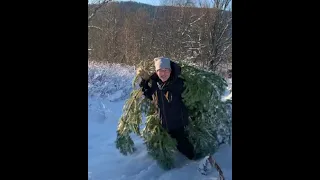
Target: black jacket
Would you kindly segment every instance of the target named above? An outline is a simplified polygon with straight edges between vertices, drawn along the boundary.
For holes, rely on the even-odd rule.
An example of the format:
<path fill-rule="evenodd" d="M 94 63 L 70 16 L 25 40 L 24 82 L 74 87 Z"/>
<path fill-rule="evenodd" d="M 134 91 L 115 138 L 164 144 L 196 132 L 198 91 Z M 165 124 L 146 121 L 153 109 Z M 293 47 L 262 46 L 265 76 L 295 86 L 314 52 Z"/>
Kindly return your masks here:
<path fill-rule="evenodd" d="M 185 127 L 188 123 L 188 114 L 187 109 L 182 100 L 182 93 L 184 90 L 184 81 L 178 77 L 181 72 L 181 67 L 175 63 L 171 61 L 171 67 L 172 71 L 170 77 L 166 83 L 163 83 L 159 78 L 155 72 L 150 78 L 152 81 L 152 85 L 150 88 L 148 85 L 148 81 L 142 81 L 140 85 L 141 86 L 145 96 L 151 100 L 152 100 L 152 95 L 155 95 L 157 98 L 159 112 L 162 126 L 169 131 Z"/>

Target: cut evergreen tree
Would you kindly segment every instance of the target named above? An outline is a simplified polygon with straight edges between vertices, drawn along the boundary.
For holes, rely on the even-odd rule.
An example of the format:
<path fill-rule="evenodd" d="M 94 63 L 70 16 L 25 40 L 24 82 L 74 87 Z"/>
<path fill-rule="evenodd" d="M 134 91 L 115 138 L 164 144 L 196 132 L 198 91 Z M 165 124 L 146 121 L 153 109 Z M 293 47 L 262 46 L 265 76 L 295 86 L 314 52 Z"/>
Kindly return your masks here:
<path fill-rule="evenodd" d="M 199 157 L 203 157 L 211 153 L 215 152 L 218 146 L 221 141 L 229 138 L 231 131 L 230 132 L 231 121 L 226 109 L 226 103 L 221 101 L 221 97 L 227 85 L 226 81 L 221 77 L 211 72 L 206 71 L 185 63 L 180 63 L 176 62 L 181 68 L 182 73 L 180 77 L 185 80 L 185 90 L 182 96 L 189 111 L 189 124 L 186 130 L 189 131 L 189 138 L 195 148 L 195 152 Z M 164 169 L 170 169 L 174 167 L 173 163 L 174 159 L 173 156 L 176 149 L 176 141 L 162 128 L 158 114 L 158 109 L 155 100 L 151 101 L 143 96 L 142 88 L 137 88 L 137 84 L 140 78 L 137 75 L 133 81 L 133 90 L 130 95 L 123 108 L 123 113 L 120 118 L 117 133 L 116 146 L 122 154 L 127 155 L 134 152 L 134 143 L 130 137 L 130 133 L 134 133 L 142 137 L 149 153 L 158 163 Z M 140 63 L 140 67 L 147 71 L 150 75 L 155 72 L 153 61 Z M 142 117 L 146 115 L 146 121 L 144 129 L 140 131 L 140 125 L 142 125 Z"/>

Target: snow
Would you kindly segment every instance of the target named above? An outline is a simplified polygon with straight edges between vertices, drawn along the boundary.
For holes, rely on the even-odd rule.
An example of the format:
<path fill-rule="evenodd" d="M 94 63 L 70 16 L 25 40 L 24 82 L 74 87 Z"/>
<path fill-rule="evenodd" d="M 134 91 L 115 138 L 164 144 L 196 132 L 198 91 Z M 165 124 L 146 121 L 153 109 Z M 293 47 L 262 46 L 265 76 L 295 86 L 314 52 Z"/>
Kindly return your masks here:
<path fill-rule="evenodd" d="M 222 97 L 221 100 L 223 101 L 232 100 L 232 79 L 227 79 L 227 82 L 228 86 L 225 91 L 225 92 Z"/>
<path fill-rule="evenodd" d="M 88 66 L 89 70 L 88 93 L 88 179 L 93 180 L 172 180 L 179 179 L 210 180 L 217 179 L 218 173 L 214 170 L 206 176 L 200 174 L 197 170 L 199 162 L 188 160 L 178 152 L 175 160 L 180 167 L 168 171 L 162 170 L 157 164 L 148 154 L 146 148 L 143 143 L 142 139 L 134 135 L 132 137 L 137 150 L 133 155 L 123 156 L 115 146 L 116 132 L 118 121 L 122 113 L 122 109 L 126 99 L 131 91 L 131 86 L 133 78 L 135 72 L 133 67 L 124 67 L 119 65 L 111 64 L 106 65 L 89 63 Z M 232 180 L 232 145 L 222 145 L 219 150 L 214 156 L 215 159 L 221 168 L 224 174 L 226 180 Z"/>

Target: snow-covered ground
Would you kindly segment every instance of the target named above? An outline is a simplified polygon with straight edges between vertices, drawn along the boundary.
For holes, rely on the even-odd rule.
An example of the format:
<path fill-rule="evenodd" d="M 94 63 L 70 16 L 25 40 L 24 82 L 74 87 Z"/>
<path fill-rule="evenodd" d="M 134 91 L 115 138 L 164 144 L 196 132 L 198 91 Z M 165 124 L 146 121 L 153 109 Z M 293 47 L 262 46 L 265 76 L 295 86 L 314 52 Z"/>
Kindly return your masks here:
<path fill-rule="evenodd" d="M 207 176 L 201 175 L 197 170 L 198 166 L 198 162 L 188 160 L 177 152 L 177 158 L 183 165 L 178 168 L 167 171 L 162 170 L 152 158 L 148 154 L 146 148 L 143 144 L 143 140 L 136 136 L 132 136 L 137 150 L 133 155 L 123 156 L 115 146 L 116 132 L 119 119 L 122 113 L 122 108 L 128 95 L 131 90 L 132 79 L 135 72 L 133 67 L 123 67 L 119 65 L 102 65 L 89 63 L 88 86 L 89 90 L 88 95 L 88 108 L 89 112 L 88 117 L 88 179 L 93 180 L 174 180 L 178 179 L 199 180 L 215 180 L 218 174 L 215 170 Z M 220 166 L 225 176 L 226 180 L 232 180 L 232 146 L 222 145 L 220 149 L 214 156 L 215 159 Z M 225 96 L 230 95 L 226 92 Z"/>

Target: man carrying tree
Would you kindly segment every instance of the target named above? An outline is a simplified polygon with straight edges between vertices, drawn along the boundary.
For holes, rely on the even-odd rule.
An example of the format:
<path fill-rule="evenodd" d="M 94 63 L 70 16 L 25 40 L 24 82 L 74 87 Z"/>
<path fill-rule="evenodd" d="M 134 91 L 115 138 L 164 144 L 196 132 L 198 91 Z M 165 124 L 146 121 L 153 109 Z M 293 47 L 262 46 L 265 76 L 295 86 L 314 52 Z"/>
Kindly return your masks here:
<path fill-rule="evenodd" d="M 150 100 L 154 99 L 157 104 L 161 121 L 162 126 L 169 133 L 172 138 L 176 139 L 177 143 L 177 149 L 184 155 L 189 159 L 195 159 L 194 149 L 193 145 L 189 142 L 187 131 L 186 133 L 185 128 L 188 124 L 188 112 L 186 107 L 183 102 L 182 95 L 184 88 L 184 82 L 179 76 L 181 72 L 181 67 L 177 64 L 170 60 L 169 58 L 160 57 L 154 59 L 155 68 L 156 72 L 149 77 L 147 72 L 142 69 L 138 69 L 137 73 L 142 79 L 140 86 L 146 98 L 150 99 Z M 153 80 L 150 88 L 148 84 L 149 80 Z"/>
<path fill-rule="evenodd" d="M 203 174 L 207 174 L 208 170 L 214 167 L 219 171 L 219 175 L 223 177 L 222 172 L 211 155 L 216 151 L 219 146 L 219 138 L 222 139 L 228 138 L 228 134 L 227 129 L 218 137 L 220 129 L 228 125 L 227 116 L 225 109 L 225 105 L 221 100 L 220 94 L 224 92 L 226 84 L 222 77 L 218 76 L 213 73 L 190 66 L 183 63 L 181 65 L 170 60 L 169 58 L 160 57 L 154 59 L 155 72 L 150 75 L 148 72 L 154 71 L 152 67 L 143 65 L 137 69 L 137 77 L 141 76 L 140 89 L 134 89 L 124 107 L 122 116 L 120 117 L 117 132 L 116 146 L 122 154 L 126 155 L 134 152 L 134 143 L 129 134 L 133 132 L 143 137 L 149 154 L 156 160 L 161 168 L 166 169 L 170 169 L 174 167 L 173 153 L 176 148 L 179 151 L 190 160 L 198 160 L 204 157 L 200 162 L 198 170 Z M 143 111 L 146 115 L 146 125 L 141 134 L 140 127 Z M 142 94 L 148 99 L 152 101 L 152 105 L 151 103 L 141 98 Z"/>
<path fill-rule="evenodd" d="M 139 84 L 146 98 L 150 99 L 155 101 L 158 107 L 161 123 L 162 127 L 169 133 L 172 138 L 176 139 L 177 143 L 177 150 L 191 160 L 195 160 L 199 158 L 199 155 L 195 154 L 194 148 L 188 138 L 188 134 L 185 129 L 188 124 L 188 112 L 187 108 L 183 102 L 182 94 L 185 90 L 184 85 L 184 80 L 179 77 L 181 73 L 181 67 L 177 64 L 172 61 L 169 58 L 159 57 L 154 59 L 154 63 L 156 72 L 149 77 L 148 73 L 141 68 L 137 69 L 137 73 L 142 79 L 141 83 Z M 202 174 L 206 174 L 209 165 L 214 166 L 218 166 L 213 161 L 211 154 L 202 159 L 199 165 L 199 170 Z M 148 84 L 151 79 L 153 81 L 150 88 Z"/>

